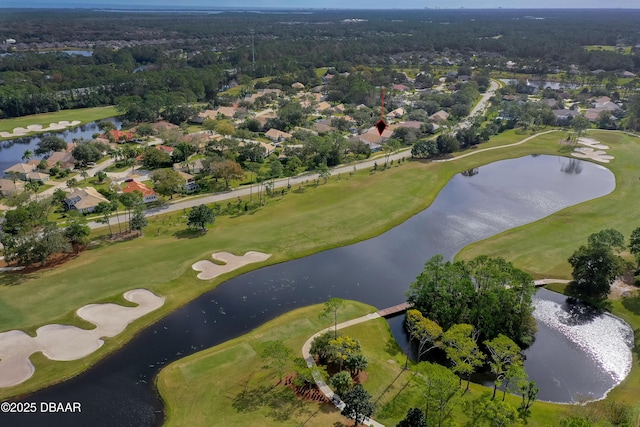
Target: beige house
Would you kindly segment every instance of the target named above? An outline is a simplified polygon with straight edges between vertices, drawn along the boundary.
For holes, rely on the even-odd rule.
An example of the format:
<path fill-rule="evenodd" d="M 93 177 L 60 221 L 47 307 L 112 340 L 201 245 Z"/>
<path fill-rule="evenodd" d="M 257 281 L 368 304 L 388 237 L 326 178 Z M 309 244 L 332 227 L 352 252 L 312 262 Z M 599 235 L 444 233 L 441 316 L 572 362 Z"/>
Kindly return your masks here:
<path fill-rule="evenodd" d="M 281 142 L 286 140 L 292 137 L 292 135 L 288 133 L 281 131 L 277 129 L 272 128 L 264 134 L 266 137 L 276 142 Z"/>
<path fill-rule="evenodd" d="M 30 181 L 40 182 L 43 183 L 49 181 L 50 177 L 50 175 L 48 174 L 36 171 L 34 171 L 27 174 L 27 179 Z"/>
<path fill-rule="evenodd" d="M 25 185 L 24 181 L 16 181 L 15 183 L 10 179 L 0 178 L 0 196 L 7 197 L 14 194 L 19 192 L 24 191 Z"/>
<path fill-rule="evenodd" d="M 109 201 L 93 187 L 87 187 L 85 188 L 78 188 L 67 194 L 67 196 L 64 201 L 65 205 L 68 210 L 76 210 L 82 213 L 89 213 L 94 211 L 100 202 L 110 203 Z"/>
<path fill-rule="evenodd" d="M 429 116 L 429 119 L 435 122 L 440 123 L 446 121 L 449 117 L 449 113 L 443 110 L 441 110 Z"/>
<path fill-rule="evenodd" d="M 22 163 L 18 163 L 4 170 L 4 173 L 7 177 L 14 174 L 22 180 L 26 180 L 29 173 L 35 170 L 35 166 L 30 164 Z"/>

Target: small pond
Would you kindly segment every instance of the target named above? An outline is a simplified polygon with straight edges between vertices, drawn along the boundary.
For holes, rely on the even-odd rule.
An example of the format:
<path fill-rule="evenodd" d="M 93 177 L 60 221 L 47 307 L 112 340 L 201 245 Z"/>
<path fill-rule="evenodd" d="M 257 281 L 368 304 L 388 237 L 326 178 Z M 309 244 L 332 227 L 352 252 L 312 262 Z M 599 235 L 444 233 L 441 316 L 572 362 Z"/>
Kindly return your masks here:
<path fill-rule="evenodd" d="M 605 167 L 578 160 L 552 156 L 530 156 L 494 163 L 452 178 L 430 207 L 382 235 L 362 242 L 256 270 L 231 279 L 143 331 L 125 347 L 74 379 L 38 392 L 24 399 L 30 401 L 82 401 L 82 414 L 56 415 L 56 422 L 69 426 L 158 425 L 162 423 L 162 405 L 153 388 L 154 377 L 164 365 L 187 355 L 238 336 L 278 315 L 298 307 L 326 301 L 330 297 L 356 299 L 381 308 L 404 302 L 404 292 L 420 271 L 425 261 L 439 252 L 449 259 L 464 246 L 497 233 L 541 218 L 566 207 L 610 193 L 615 187 L 614 175 Z M 528 352 L 527 370 L 540 387 L 539 399 L 568 402 L 576 393 L 600 395 L 620 380 L 609 375 L 599 375 L 606 369 L 605 364 L 592 364 L 595 343 L 588 339 L 575 346 L 569 333 L 553 326 L 548 328 L 541 327 L 537 341 Z M 31 415 L 11 417 L 11 425 L 42 425 L 50 418 Z M 601 357 L 605 359 L 631 351 L 620 340 Z M 594 379 L 586 383 L 561 367 L 569 360 L 580 370 L 580 376 Z M 390 321 L 397 340 L 403 345 L 404 335 L 399 327 L 401 316 Z M 543 303 L 556 303 L 554 294 L 544 291 L 538 294 Z M 600 316 L 592 320 L 593 328 L 601 328 L 604 317 Z M 558 367 L 552 372 L 548 366 Z"/>
<path fill-rule="evenodd" d="M 22 156 L 27 149 L 34 152 L 39 142 L 43 136 L 50 135 L 55 135 L 64 139 L 68 142 L 80 138 L 91 139 L 93 134 L 101 132 L 98 127 L 98 121 L 94 121 L 72 128 L 55 132 L 50 132 L 39 134 L 35 136 L 28 136 L 0 141 L 0 173 L 14 164 L 22 162 Z M 119 130 L 123 122 L 117 118 L 113 117 L 99 121 L 109 121 L 115 124 Z M 48 126 L 50 123 L 40 123 L 44 126 Z M 36 159 L 40 159 L 44 156 L 35 156 Z"/>

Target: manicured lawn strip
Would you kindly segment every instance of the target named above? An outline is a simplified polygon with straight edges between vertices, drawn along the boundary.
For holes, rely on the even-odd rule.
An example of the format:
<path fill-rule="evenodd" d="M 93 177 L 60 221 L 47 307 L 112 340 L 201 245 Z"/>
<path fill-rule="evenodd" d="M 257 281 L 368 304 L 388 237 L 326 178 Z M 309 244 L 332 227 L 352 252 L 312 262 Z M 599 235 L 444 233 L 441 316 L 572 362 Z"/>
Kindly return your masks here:
<path fill-rule="evenodd" d="M 49 124 L 61 121 L 67 121 L 71 122 L 77 120 L 81 121 L 83 124 L 102 119 L 117 116 L 118 112 L 114 106 L 100 107 L 65 110 L 56 112 L 33 115 L 16 118 L 4 119 L 0 120 L 0 131 L 12 132 L 15 127 L 26 127 L 29 125 L 39 124 L 47 128 Z M 30 132 L 29 135 L 43 132 Z M 0 138 L 2 140 L 11 138 Z"/>
<path fill-rule="evenodd" d="M 243 412 L 236 410 L 233 405 L 235 397 L 244 390 L 256 393 L 259 387 L 270 388 L 278 382 L 277 370 L 262 368 L 267 363 L 260 356 L 264 342 L 272 340 L 283 340 L 288 347 L 292 349 L 295 357 L 301 357 L 301 347 L 306 340 L 317 331 L 331 326 L 333 320 L 319 317 L 324 308 L 321 304 L 298 309 L 279 316 L 245 335 L 179 360 L 165 367 L 157 378 L 158 389 L 166 404 L 167 418 L 166 426 L 210 426 L 214 420 L 216 425 L 233 426 L 267 426 L 298 425 L 327 426 L 344 419 L 329 405 L 307 402 L 300 411 L 287 420 L 275 420 L 270 407 L 250 408 Z M 373 307 L 361 303 L 349 301 L 339 313 L 339 322 L 364 315 L 376 311 Z M 377 334 L 372 334 L 372 339 L 381 340 Z M 382 320 L 383 330 L 387 324 Z M 382 341 L 391 339 L 387 335 Z"/>
<path fill-rule="evenodd" d="M 437 163 L 414 161 L 371 175 L 366 170 L 357 172 L 354 176 L 331 177 L 328 184 L 308 188 L 298 194 L 298 188 L 281 200 L 269 199 L 268 205 L 253 213 L 234 218 L 218 217 L 212 229 L 204 236 L 190 239 L 186 233 L 186 212 L 151 219 L 144 238 L 116 244 L 106 244 L 80 254 L 62 267 L 31 274 L 0 274 L 0 330 L 21 329 L 31 332 L 44 324 L 60 322 L 65 323 L 76 318 L 75 310 L 85 305 L 121 297 L 122 292 L 136 288 L 147 288 L 167 298 L 162 308 L 135 322 L 122 334 L 106 341 L 100 350 L 84 359 L 82 363 L 63 365 L 58 362 L 45 361 L 60 367 L 56 375 L 46 376 L 38 365 L 32 379 L 16 387 L 0 390 L 0 399 L 28 392 L 79 373 L 84 365 L 94 363 L 132 338 L 136 332 L 231 277 L 261 266 L 252 264 L 208 282 L 197 280 L 191 266 L 196 260 L 209 259 L 212 252 L 229 251 L 240 254 L 253 249 L 270 253 L 274 256 L 262 265 L 276 263 L 373 237 L 399 224 L 429 206 L 439 191 L 455 173 L 501 159 L 536 153 L 558 153 L 556 136 L 551 134 L 515 147 L 481 153 L 452 162 Z"/>
<path fill-rule="evenodd" d="M 608 228 L 615 228 L 628 238 L 632 230 L 640 225 L 638 214 L 640 210 L 640 166 L 637 161 L 637 154 L 640 147 L 640 139 L 617 132 L 590 131 L 588 135 L 612 147 L 607 152 L 616 158 L 606 166 L 616 174 L 616 188 L 610 195 L 567 208 L 544 219 L 509 230 L 482 241 L 474 243 L 462 249 L 456 257 L 460 259 L 471 259 L 481 254 L 503 257 L 538 278 L 548 277 L 570 279 L 571 270 L 567 260 L 578 247 L 585 243 L 589 234 Z M 558 139 L 558 133 L 552 135 Z"/>

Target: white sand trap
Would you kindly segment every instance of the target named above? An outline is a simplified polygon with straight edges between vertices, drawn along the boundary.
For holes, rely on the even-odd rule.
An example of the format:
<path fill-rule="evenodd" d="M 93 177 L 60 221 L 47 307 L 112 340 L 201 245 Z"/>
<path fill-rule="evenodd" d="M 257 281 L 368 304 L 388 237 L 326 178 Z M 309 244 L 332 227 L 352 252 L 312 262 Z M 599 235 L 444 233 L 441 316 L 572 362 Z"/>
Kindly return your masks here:
<path fill-rule="evenodd" d="M 604 144 L 600 143 L 600 141 L 590 138 L 582 137 L 580 137 L 577 142 L 580 144 L 596 149 L 606 150 L 610 148 L 609 146 Z"/>
<path fill-rule="evenodd" d="M 17 127 L 13 129 L 13 132 L 0 132 L 0 137 L 6 138 L 17 137 L 23 136 L 31 132 L 40 131 L 47 131 L 62 130 L 68 127 L 80 125 L 82 121 L 62 121 L 50 123 L 48 127 L 43 127 L 43 125 L 39 124 L 28 125 L 27 128 L 21 127 Z"/>
<path fill-rule="evenodd" d="M 607 155 L 605 151 L 600 150 L 596 150 L 592 148 L 584 147 L 579 147 L 581 148 L 576 148 L 572 154 L 574 157 L 593 160 L 602 163 L 609 163 L 615 156 Z"/>
<path fill-rule="evenodd" d="M 264 261 L 271 257 L 271 254 L 254 251 L 250 251 L 242 256 L 237 256 L 227 252 L 212 253 L 212 257 L 214 260 L 224 262 L 224 265 L 219 265 L 207 260 L 199 261 L 192 265 L 192 269 L 201 272 L 196 276 L 202 280 L 210 280 L 222 274 L 232 271 L 248 264 L 260 262 Z"/>
<path fill-rule="evenodd" d="M 35 339 L 20 330 L 12 330 L 0 334 L 0 387 L 8 387 L 22 383 L 31 377 L 35 370 L 29 359 L 33 353 L 41 352 L 51 360 L 62 361 L 70 361 L 79 359 L 88 355 L 100 348 L 104 343 L 103 338 L 108 338 L 119 334 L 133 321 L 161 307 L 164 303 L 164 299 L 145 289 L 135 289 L 125 293 L 124 298 L 139 305 L 135 307 L 126 307 L 116 304 L 90 304 L 77 310 L 78 316 L 96 325 L 96 328 L 88 330 L 69 325 L 52 324 L 43 326 L 37 329 Z"/>

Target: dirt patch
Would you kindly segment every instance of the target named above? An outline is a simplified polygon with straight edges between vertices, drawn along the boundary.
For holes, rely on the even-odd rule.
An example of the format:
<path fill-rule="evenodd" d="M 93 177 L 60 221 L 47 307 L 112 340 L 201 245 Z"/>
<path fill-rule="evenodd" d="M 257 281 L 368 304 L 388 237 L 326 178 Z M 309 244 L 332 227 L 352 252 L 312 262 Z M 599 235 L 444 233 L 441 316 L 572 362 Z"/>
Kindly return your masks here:
<path fill-rule="evenodd" d="M 640 291 L 636 286 L 630 285 L 626 283 L 620 279 L 616 279 L 611 285 L 610 293 L 609 294 L 609 298 L 614 300 L 618 300 L 622 298 L 630 297 L 635 295 Z"/>

